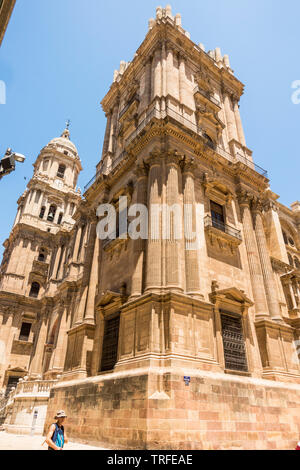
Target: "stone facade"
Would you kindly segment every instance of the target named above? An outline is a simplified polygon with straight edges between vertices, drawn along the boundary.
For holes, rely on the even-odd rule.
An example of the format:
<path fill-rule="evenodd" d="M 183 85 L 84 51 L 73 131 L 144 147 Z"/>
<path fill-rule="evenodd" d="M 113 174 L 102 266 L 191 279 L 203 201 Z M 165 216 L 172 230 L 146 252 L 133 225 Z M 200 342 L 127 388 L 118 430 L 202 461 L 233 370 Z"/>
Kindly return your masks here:
<path fill-rule="evenodd" d="M 3 40 L 5 32 L 13 10 L 15 5 L 15 0 L 0 0 L 0 47 Z"/>
<path fill-rule="evenodd" d="M 239 101 L 245 87 L 234 75 L 227 56 L 222 57 L 220 48 L 206 53 L 202 44 L 197 46 L 182 27 L 180 15 L 173 16 L 169 6 L 157 9 L 156 19 L 150 20 L 148 33 L 131 63 L 121 62 L 120 70 L 115 72 L 113 84 L 102 102 L 107 121 L 102 157 L 95 176 L 85 189 L 84 200 L 75 191 L 76 179 L 81 167 L 75 147 L 70 143 L 68 130 L 44 149 L 36 162 L 34 176 L 19 203 L 19 212 L 5 250 L 1 273 L 1 343 L 2 347 L 1 382 L 4 389 L 12 376 L 58 380 L 51 391 L 46 426 L 52 421 L 56 408 L 67 409 L 71 437 L 123 448 L 244 448 L 292 448 L 299 437 L 300 370 L 297 349 L 300 339 L 300 202 L 288 208 L 278 202 L 278 196 L 270 188 L 267 173 L 254 163 L 251 150 L 247 148 L 239 111 Z M 149 215 L 149 238 L 134 240 L 124 235 L 120 226 L 115 240 L 97 238 L 97 209 L 100 204 L 111 204 L 120 215 L 125 211 L 119 201 L 126 197 L 129 205 L 141 204 L 147 207 Z M 178 238 L 172 229 L 167 237 L 155 235 L 155 229 L 164 225 L 163 214 L 155 220 L 154 209 L 157 205 L 191 207 L 183 225 L 196 233 L 195 240 L 185 229 Z M 20 340 L 22 323 L 33 324 L 26 342 Z M 46 256 L 42 262 L 35 259 L 42 247 Z M 53 214 L 53 204 L 56 208 L 53 220 L 48 221 L 38 218 Z M 34 283 L 39 283 L 38 297 L 33 299 Z M 65 167 L 64 174 L 57 178 L 62 163 Z"/>

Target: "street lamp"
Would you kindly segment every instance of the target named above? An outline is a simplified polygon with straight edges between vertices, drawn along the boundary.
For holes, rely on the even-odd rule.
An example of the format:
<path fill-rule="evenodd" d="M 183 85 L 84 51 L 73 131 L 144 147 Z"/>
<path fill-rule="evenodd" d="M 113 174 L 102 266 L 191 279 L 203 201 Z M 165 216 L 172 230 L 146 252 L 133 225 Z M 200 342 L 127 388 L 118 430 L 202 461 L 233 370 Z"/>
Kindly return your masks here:
<path fill-rule="evenodd" d="M 12 151 L 12 149 L 8 148 L 5 154 L 5 155 L 0 162 L 0 179 L 4 176 L 9 174 L 15 170 L 15 162 L 23 163 L 25 160 L 25 156 L 21 154 Z"/>

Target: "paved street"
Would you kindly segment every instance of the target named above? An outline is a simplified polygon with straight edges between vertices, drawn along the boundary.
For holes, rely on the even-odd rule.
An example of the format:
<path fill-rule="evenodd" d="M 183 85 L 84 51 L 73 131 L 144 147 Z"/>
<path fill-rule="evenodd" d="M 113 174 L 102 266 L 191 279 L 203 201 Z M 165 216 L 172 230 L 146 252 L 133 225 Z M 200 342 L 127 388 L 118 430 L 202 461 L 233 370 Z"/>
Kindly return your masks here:
<path fill-rule="evenodd" d="M 45 437 L 41 436 L 36 436 L 20 435 L 12 434 L 4 432 L 0 432 L 0 451 L 3 450 L 47 450 L 47 446 L 45 443 L 42 447 L 42 443 L 45 441 Z M 105 450 L 100 448 L 87 445 L 70 442 L 65 446 L 65 450 Z"/>

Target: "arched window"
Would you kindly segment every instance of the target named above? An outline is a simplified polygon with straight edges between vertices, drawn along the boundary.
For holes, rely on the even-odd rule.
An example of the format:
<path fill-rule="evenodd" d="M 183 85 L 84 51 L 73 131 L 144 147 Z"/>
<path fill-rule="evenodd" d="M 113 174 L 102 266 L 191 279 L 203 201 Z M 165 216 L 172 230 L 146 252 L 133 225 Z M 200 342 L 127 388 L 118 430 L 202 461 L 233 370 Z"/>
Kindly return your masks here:
<path fill-rule="evenodd" d="M 294 266 L 293 259 L 291 255 L 289 253 L 288 256 L 290 266 Z"/>
<path fill-rule="evenodd" d="M 43 219 L 45 214 L 46 208 L 44 205 L 41 209 L 39 217 L 41 219 Z"/>
<path fill-rule="evenodd" d="M 39 253 L 38 260 L 38 261 L 43 262 L 45 262 L 46 258 L 45 249 L 42 248 Z"/>
<path fill-rule="evenodd" d="M 37 298 L 39 294 L 40 288 L 40 287 L 39 283 L 35 282 L 33 282 L 31 286 L 31 288 L 29 296 L 35 298 Z"/>
<path fill-rule="evenodd" d="M 290 245 L 294 247 L 295 245 L 295 244 L 294 240 L 290 237 L 289 237 L 288 241 Z"/>
<path fill-rule="evenodd" d="M 59 165 L 59 168 L 57 173 L 57 177 L 62 178 L 64 178 L 65 174 L 66 166 L 64 165 Z"/>
<path fill-rule="evenodd" d="M 37 190 L 35 198 L 35 204 L 38 204 L 41 196 L 41 190 Z"/>
<path fill-rule="evenodd" d="M 46 172 L 48 170 L 49 160 L 50 159 L 44 159 L 43 162 L 43 171 Z"/>
<path fill-rule="evenodd" d="M 63 215 L 63 213 L 60 213 L 57 224 L 60 225 L 62 221 Z"/>
<path fill-rule="evenodd" d="M 216 145 L 215 143 L 209 135 L 205 133 L 204 136 L 204 137 L 206 140 L 207 145 L 213 149 L 215 149 Z"/>
<path fill-rule="evenodd" d="M 296 269 L 300 269 L 300 262 L 298 258 L 296 256 L 294 259 L 294 264 L 296 268 Z"/>
<path fill-rule="evenodd" d="M 57 208 L 55 205 L 51 205 L 49 211 L 47 220 L 51 222 L 53 222 L 56 214 Z"/>
<path fill-rule="evenodd" d="M 285 244 L 288 245 L 288 239 L 287 235 L 285 231 L 283 231 L 283 236 Z"/>
<path fill-rule="evenodd" d="M 75 206 L 74 202 L 73 204 L 72 202 L 70 205 L 69 215 L 72 216 L 74 212 Z"/>

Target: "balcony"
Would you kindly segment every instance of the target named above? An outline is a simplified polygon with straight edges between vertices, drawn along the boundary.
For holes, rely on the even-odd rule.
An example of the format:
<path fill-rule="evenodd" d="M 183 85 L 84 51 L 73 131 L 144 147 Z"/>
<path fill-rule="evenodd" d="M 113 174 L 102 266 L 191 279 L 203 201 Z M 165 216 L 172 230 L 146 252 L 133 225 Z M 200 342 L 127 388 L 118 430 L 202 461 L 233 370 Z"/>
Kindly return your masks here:
<path fill-rule="evenodd" d="M 131 142 L 136 138 L 141 135 L 143 131 L 150 122 L 154 120 L 161 120 L 169 118 L 171 120 L 191 131 L 199 136 L 204 147 L 222 157 L 233 164 L 241 163 L 265 178 L 268 178 L 268 172 L 253 162 L 252 159 L 247 158 L 239 153 L 234 155 L 224 150 L 222 147 L 213 145 L 208 141 L 203 132 L 194 122 L 180 114 L 176 111 L 168 106 L 164 111 L 160 111 L 153 105 L 147 113 L 145 118 L 141 121 L 137 127 L 125 140 L 124 148 L 126 149 Z M 83 189 L 87 191 L 99 177 L 103 172 L 103 163 L 98 172 Z M 114 170 L 121 160 L 121 156 L 112 164 L 110 171 Z M 127 153 L 125 150 L 121 155 L 123 156 Z M 125 109 L 121 113 L 125 113 Z"/>
<path fill-rule="evenodd" d="M 221 103 L 216 99 L 208 92 L 202 89 L 197 86 L 194 90 L 194 96 L 200 100 L 200 102 L 203 97 L 205 102 L 209 101 L 208 102 L 216 107 L 216 111 L 220 111 L 221 107 Z"/>
<path fill-rule="evenodd" d="M 204 225 L 206 234 L 209 236 L 212 246 L 214 243 L 214 241 L 217 241 L 223 245 L 225 244 L 230 246 L 231 250 L 236 249 L 242 242 L 242 235 L 240 231 L 235 228 L 214 219 L 209 215 L 204 219 Z"/>
<path fill-rule="evenodd" d="M 119 120 L 122 121 L 126 118 L 126 114 L 132 111 L 135 112 L 137 111 L 140 101 L 138 95 L 135 95 L 125 106 L 122 110 L 119 115 Z"/>

